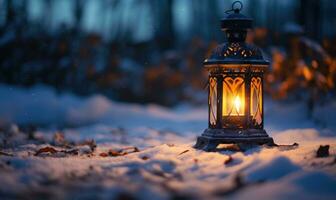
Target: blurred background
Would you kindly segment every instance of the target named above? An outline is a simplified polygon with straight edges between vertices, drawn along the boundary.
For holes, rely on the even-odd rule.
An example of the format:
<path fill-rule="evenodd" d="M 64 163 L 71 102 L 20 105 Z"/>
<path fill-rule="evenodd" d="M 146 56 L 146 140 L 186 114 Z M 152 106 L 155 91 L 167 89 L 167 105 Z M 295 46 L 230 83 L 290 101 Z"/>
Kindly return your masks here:
<path fill-rule="evenodd" d="M 154 103 L 166 106 L 174 106 L 184 101 L 197 105 L 206 103 L 207 73 L 202 66 L 202 62 L 216 45 L 225 41 L 224 35 L 220 30 L 220 19 L 226 16 L 225 11 L 231 8 L 232 0 L 60 0 L 0 0 L 0 83 L 8 85 L 17 85 L 25 87 L 41 84 L 53 87 L 60 93 L 69 92 L 84 96 L 99 93 L 117 101 L 143 103 Z M 255 29 L 249 32 L 247 42 L 255 44 L 262 48 L 264 55 L 272 64 L 265 78 L 267 96 L 280 101 L 304 101 L 311 111 L 316 105 L 327 102 L 335 97 L 336 63 L 336 1 L 329 0 L 243 0 L 244 7 L 242 13 L 253 18 Z"/>

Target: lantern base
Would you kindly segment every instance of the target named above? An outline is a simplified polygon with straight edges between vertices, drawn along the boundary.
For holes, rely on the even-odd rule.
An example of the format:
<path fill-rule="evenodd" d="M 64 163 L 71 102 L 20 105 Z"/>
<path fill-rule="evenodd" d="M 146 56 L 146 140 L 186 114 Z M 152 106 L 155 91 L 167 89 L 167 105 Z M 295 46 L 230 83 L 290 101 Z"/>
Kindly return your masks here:
<path fill-rule="evenodd" d="M 227 129 L 210 129 L 210 128 L 205 130 L 203 134 L 197 138 L 197 141 L 193 148 L 200 149 L 206 151 L 212 151 L 216 150 L 217 146 L 220 144 L 238 144 L 257 145 L 261 145 L 265 144 L 271 146 L 275 146 L 273 138 L 269 137 L 264 129 L 245 129 L 241 130 L 237 129 L 233 130 Z"/>

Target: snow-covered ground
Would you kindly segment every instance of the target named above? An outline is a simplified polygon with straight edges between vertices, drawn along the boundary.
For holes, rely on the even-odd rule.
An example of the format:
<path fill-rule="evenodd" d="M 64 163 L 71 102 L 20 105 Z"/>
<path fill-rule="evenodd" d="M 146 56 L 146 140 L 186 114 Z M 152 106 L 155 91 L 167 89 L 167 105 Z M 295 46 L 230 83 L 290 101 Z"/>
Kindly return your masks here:
<path fill-rule="evenodd" d="M 257 147 L 244 151 L 235 150 L 235 146 L 223 146 L 223 150 L 216 152 L 205 152 L 191 148 L 196 139 L 207 125 L 207 105 L 197 108 L 186 105 L 181 105 L 173 109 L 169 109 L 154 105 L 145 106 L 113 102 L 102 96 L 97 95 L 89 98 L 82 98 L 69 94 L 56 94 L 54 90 L 44 86 L 25 89 L 0 84 L 0 140 L 0 199 L 24 198 L 29 199 L 129 199 L 219 199 L 223 198 L 236 199 L 336 199 L 336 103 L 325 105 L 314 112 L 314 120 L 307 120 L 304 105 L 297 103 L 279 103 L 269 100 L 265 101 L 266 129 L 278 144 L 300 144 L 292 147 L 282 146 L 275 148 Z M 316 158 L 316 153 L 320 145 L 329 145 L 329 156 Z M 38 125 L 37 131 L 32 125 Z"/>

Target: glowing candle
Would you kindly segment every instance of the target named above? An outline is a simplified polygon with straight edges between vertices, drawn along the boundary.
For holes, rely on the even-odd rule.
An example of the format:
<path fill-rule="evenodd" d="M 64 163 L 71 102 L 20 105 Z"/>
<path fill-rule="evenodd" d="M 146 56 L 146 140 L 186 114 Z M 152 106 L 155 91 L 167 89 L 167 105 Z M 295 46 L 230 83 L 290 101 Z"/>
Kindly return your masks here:
<path fill-rule="evenodd" d="M 236 109 L 238 116 L 240 112 L 241 103 L 240 99 L 237 95 L 234 100 L 234 105 Z"/>

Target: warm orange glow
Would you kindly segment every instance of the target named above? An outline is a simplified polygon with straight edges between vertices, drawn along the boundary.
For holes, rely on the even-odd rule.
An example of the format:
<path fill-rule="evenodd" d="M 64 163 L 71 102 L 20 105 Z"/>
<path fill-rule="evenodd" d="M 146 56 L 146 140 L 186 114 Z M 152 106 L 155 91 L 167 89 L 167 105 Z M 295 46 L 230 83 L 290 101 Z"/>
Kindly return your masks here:
<path fill-rule="evenodd" d="M 236 77 L 234 78 L 230 77 L 226 77 L 223 82 L 223 96 L 222 103 L 223 107 L 222 110 L 223 116 L 243 116 L 245 113 L 244 105 L 245 99 L 245 86 L 244 79 L 241 77 Z"/>
<path fill-rule="evenodd" d="M 234 103 L 235 108 L 238 114 L 239 113 L 240 113 L 241 102 L 239 97 L 237 95 L 236 98 L 235 98 L 233 103 Z"/>

